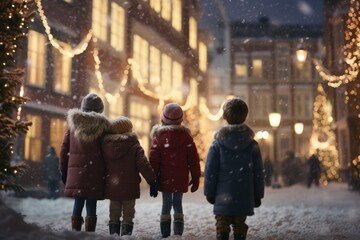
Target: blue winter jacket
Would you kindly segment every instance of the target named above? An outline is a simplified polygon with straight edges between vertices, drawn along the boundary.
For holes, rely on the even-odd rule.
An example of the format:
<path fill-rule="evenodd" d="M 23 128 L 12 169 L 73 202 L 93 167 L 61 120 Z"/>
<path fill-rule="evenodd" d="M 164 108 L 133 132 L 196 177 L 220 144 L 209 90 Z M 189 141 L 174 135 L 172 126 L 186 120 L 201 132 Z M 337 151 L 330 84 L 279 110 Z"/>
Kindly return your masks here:
<path fill-rule="evenodd" d="M 205 175 L 204 192 L 205 196 L 215 198 L 215 202 L 213 211 L 215 215 L 242 216 L 250 216 L 254 214 L 254 200 L 264 198 L 264 185 L 263 164 L 261 154 L 258 143 L 254 139 L 254 132 L 245 124 L 239 125 L 228 125 L 223 127 L 216 133 L 215 138 L 209 150 L 206 162 L 204 177 Z"/>

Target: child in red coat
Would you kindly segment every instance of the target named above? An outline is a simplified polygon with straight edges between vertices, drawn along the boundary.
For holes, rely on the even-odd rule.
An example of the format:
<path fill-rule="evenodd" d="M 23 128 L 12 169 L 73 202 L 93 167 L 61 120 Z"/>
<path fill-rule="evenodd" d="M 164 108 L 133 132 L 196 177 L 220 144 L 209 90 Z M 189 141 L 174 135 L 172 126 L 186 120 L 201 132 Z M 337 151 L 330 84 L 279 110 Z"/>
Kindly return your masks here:
<path fill-rule="evenodd" d="M 160 221 L 161 234 L 163 238 L 170 236 L 171 220 L 170 212 L 173 207 L 174 213 L 174 235 L 182 235 L 184 224 L 184 218 L 182 206 L 182 195 L 188 191 L 188 186 L 191 185 L 191 192 L 195 192 L 199 188 L 200 169 L 199 158 L 196 146 L 190 134 L 190 130 L 181 124 L 183 117 L 183 112 L 180 106 L 175 103 L 168 103 L 164 108 L 161 120 L 163 124 L 154 126 L 151 132 L 152 141 L 149 158 L 151 164 L 158 179 L 159 189 L 162 193 L 163 202 Z M 191 175 L 191 181 L 189 181 L 189 170 Z"/>
<path fill-rule="evenodd" d="M 128 118 L 120 116 L 111 121 L 110 132 L 104 138 L 102 144 L 102 148 L 106 170 L 105 198 L 110 200 L 109 228 L 110 234 L 116 234 L 120 235 L 120 226 L 121 228 L 121 235 L 131 235 L 133 230 L 133 219 L 135 215 L 135 203 L 136 199 L 140 198 L 140 184 L 141 180 L 140 173 L 150 185 L 150 194 L 153 198 L 157 196 L 157 188 L 156 177 L 150 164 L 144 153 L 144 151 L 139 142 L 136 134 L 132 132 L 132 122 Z M 122 223 L 120 220 L 122 216 Z"/>

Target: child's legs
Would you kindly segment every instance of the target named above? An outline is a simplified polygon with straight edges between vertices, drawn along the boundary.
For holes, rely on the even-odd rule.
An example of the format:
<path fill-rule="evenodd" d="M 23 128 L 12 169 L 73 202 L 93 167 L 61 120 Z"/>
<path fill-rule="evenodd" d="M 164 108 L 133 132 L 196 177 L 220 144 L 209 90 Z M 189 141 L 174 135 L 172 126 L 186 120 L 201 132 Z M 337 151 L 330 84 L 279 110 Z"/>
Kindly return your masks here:
<path fill-rule="evenodd" d="M 86 204 L 87 216 L 96 216 L 96 214 L 97 200 L 95 199 L 86 199 Z"/>
<path fill-rule="evenodd" d="M 123 206 L 121 201 L 110 201 L 109 211 L 109 215 L 110 221 L 120 221 L 120 219 L 122 215 L 122 210 Z"/>
<path fill-rule="evenodd" d="M 216 221 L 216 232 L 219 233 L 229 233 L 231 229 L 230 228 L 230 224 L 231 226 L 233 217 L 231 216 L 220 215 L 216 215 L 215 217 Z"/>
<path fill-rule="evenodd" d="M 73 216 L 80 216 L 82 215 L 82 211 L 85 203 L 85 198 L 78 198 L 77 196 L 74 200 L 73 212 Z"/>
<path fill-rule="evenodd" d="M 248 226 L 245 222 L 246 220 L 246 216 L 234 216 L 233 219 L 233 230 L 235 234 L 240 234 L 246 236 L 248 230 Z"/>
<path fill-rule="evenodd" d="M 133 219 L 135 215 L 135 199 L 131 200 L 122 201 L 123 205 L 123 222 L 128 223 L 133 223 Z"/>
<path fill-rule="evenodd" d="M 171 213 L 170 212 L 172 207 L 172 193 L 170 192 L 162 192 L 162 199 L 163 201 L 161 214 L 163 215 L 167 215 Z"/>
<path fill-rule="evenodd" d="M 173 193 L 173 197 L 172 204 L 174 209 L 174 213 L 183 213 L 182 202 L 183 193 L 177 192 L 175 193 Z"/>

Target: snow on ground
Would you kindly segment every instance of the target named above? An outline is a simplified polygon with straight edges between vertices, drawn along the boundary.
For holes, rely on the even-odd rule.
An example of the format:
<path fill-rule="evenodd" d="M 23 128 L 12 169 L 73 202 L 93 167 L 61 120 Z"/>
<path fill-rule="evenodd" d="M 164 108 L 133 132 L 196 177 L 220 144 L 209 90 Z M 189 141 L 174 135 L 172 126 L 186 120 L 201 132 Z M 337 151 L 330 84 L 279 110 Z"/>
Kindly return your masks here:
<path fill-rule="evenodd" d="M 287 188 L 275 189 L 267 188 L 262 206 L 255 211 L 255 215 L 248 218 L 247 223 L 249 225 L 248 240 L 266 239 L 271 240 L 306 239 L 327 240 L 360 239 L 360 230 L 359 226 L 360 220 L 360 193 L 349 191 L 346 184 L 333 183 L 326 187 L 313 187 L 309 189 L 302 185 L 297 185 Z M 98 221 L 96 233 L 74 232 L 70 231 L 70 219 L 73 203 L 73 199 L 61 198 L 56 200 L 27 198 L 17 198 L 8 193 L 0 193 L 0 198 L 6 205 L 0 207 L 0 239 L 133 239 L 154 240 L 161 239 L 159 225 L 161 203 L 162 199 L 160 193 L 157 198 L 150 198 L 148 189 L 143 189 L 141 198 L 137 200 L 133 235 L 124 237 L 112 236 L 108 235 L 108 200 L 98 201 Z M 201 188 L 195 193 L 184 193 L 183 206 L 185 217 L 185 228 L 183 236 L 170 236 L 168 240 L 180 239 L 195 240 L 202 239 L 215 239 L 215 221 L 212 212 L 212 205 L 208 204 L 203 195 L 203 189 Z M 21 217 L 13 213 L 12 209 L 24 216 L 25 223 L 21 221 Z"/>

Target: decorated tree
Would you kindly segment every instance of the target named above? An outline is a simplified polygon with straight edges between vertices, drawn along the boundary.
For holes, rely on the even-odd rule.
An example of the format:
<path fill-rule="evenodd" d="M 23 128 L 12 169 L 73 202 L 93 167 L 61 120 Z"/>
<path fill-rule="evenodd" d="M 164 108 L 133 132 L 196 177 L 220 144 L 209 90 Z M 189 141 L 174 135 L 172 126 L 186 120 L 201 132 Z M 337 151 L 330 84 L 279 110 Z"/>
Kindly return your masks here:
<path fill-rule="evenodd" d="M 14 144 L 17 135 L 22 134 L 26 134 L 31 123 L 20 120 L 17 116 L 17 110 L 27 99 L 19 95 L 23 80 L 23 69 L 17 68 L 15 58 L 16 51 L 20 47 L 21 41 L 25 36 L 28 23 L 32 17 L 30 11 L 29 5 L 33 4 L 27 1 L 13 0 L 1 0 L 0 3 L 0 190 L 22 190 L 14 181 L 13 175 L 21 174 L 24 170 L 24 166 L 17 164 L 12 164 Z"/>
<path fill-rule="evenodd" d="M 331 114 L 331 108 L 327 100 L 326 94 L 321 84 L 319 84 L 317 90 L 318 90 L 318 94 L 315 99 L 313 113 L 313 128 L 311 138 L 310 152 L 317 154 L 322 166 L 322 173 L 320 178 L 320 182 L 326 185 L 329 181 L 338 180 L 339 178 L 339 168 L 338 151 L 337 151 L 335 134 L 332 129 L 331 124 L 332 126 L 333 120 Z"/>

